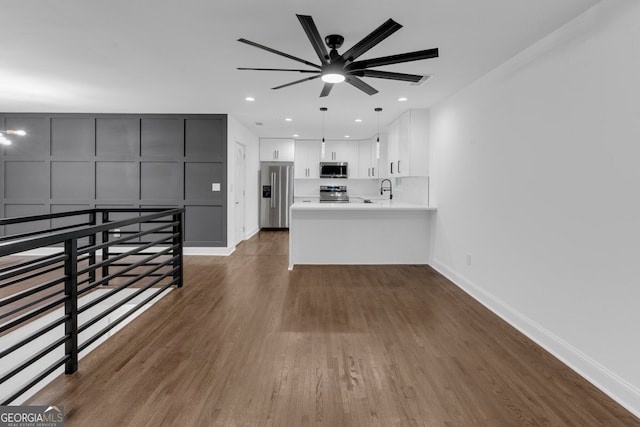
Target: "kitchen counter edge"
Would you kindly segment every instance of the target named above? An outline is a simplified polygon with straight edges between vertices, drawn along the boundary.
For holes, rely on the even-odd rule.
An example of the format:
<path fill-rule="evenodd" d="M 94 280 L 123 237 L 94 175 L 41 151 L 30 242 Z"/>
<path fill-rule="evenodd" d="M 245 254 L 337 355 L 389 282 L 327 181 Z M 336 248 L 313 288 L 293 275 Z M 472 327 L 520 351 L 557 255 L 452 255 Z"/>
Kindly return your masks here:
<path fill-rule="evenodd" d="M 323 210 L 321 211 L 331 210 L 335 211 L 340 210 L 350 211 L 357 210 L 399 210 L 422 211 L 436 211 L 438 207 L 421 204 L 403 202 L 387 201 L 385 202 L 363 203 L 331 203 L 309 202 L 297 202 L 291 205 L 291 210 L 305 211 L 314 210 Z"/>

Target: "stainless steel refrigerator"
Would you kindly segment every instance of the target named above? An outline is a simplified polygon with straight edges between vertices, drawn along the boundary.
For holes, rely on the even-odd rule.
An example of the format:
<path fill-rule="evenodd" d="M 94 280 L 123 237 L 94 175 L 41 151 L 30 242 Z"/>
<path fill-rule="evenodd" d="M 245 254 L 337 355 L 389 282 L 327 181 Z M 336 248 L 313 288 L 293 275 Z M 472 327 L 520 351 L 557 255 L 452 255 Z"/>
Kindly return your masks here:
<path fill-rule="evenodd" d="M 294 168 L 293 163 L 277 162 L 261 162 L 261 181 L 260 228 L 289 228 L 289 208 L 293 202 Z"/>

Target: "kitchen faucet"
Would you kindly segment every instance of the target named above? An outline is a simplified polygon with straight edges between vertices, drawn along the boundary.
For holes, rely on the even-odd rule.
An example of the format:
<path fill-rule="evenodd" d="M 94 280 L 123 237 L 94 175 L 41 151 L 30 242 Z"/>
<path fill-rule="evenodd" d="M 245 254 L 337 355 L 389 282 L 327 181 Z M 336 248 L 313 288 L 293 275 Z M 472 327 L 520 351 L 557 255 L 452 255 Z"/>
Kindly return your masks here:
<path fill-rule="evenodd" d="M 390 201 L 393 197 L 392 190 L 392 184 L 390 180 L 388 179 L 384 179 L 381 181 L 380 194 L 383 195 L 385 191 L 388 191 L 390 194 L 390 198 L 389 196 Z M 389 184 L 389 187 L 387 188 L 384 187 L 384 183 L 386 180 Z"/>

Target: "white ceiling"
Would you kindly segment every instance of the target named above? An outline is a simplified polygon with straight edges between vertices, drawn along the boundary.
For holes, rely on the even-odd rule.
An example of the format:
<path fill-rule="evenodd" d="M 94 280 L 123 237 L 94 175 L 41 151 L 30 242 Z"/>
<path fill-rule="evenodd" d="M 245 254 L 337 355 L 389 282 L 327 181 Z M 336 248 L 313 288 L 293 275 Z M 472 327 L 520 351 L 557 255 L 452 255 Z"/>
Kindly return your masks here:
<path fill-rule="evenodd" d="M 408 108 L 427 108 L 449 96 L 590 7 L 599 0 L 323 0 L 83 0 L 49 0 L 40 2 L 0 0 L 0 111 L 15 112 L 170 113 L 230 113 L 260 136 L 318 138 L 322 134 L 319 107 L 327 106 L 325 137 L 342 139 L 346 133 L 355 139 L 370 137 L 377 131 L 375 107 L 383 107 L 380 119 L 382 126 Z M 278 90 L 269 88 L 305 77 L 299 73 L 240 71 L 235 67 L 304 68 L 304 65 L 235 41 L 243 37 L 316 63 L 317 58 L 295 14 L 311 14 L 322 36 L 335 33 L 345 36 L 342 53 L 390 17 L 405 27 L 363 55 L 362 59 L 437 47 L 441 53 L 439 58 L 379 68 L 416 74 L 434 74 L 433 78 L 421 87 L 411 87 L 407 83 L 369 78 L 363 79 L 381 92 L 371 97 L 347 84 L 336 85 L 328 98 L 318 98 L 323 83 L 318 79 Z M 246 95 L 256 97 L 255 103 L 245 102 Z M 399 96 L 410 98 L 406 103 L 397 102 Z"/>

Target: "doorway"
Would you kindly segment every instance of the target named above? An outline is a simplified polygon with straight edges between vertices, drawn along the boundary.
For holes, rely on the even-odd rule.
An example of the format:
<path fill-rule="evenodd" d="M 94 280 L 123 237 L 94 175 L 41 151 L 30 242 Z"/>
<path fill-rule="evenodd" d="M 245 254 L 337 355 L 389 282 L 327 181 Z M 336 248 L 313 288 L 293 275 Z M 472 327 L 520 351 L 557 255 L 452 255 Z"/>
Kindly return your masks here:
<path fill-rule="evenodd" d="M 235 243 L 236 245 L 245 239 L 245 170 L 246 146 L 236 140 L 235 147 L 235 191 L 234 195 L 235 199 Z"/>

